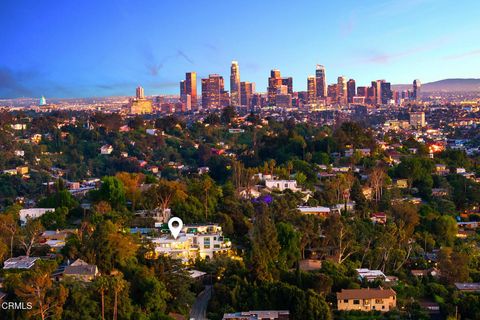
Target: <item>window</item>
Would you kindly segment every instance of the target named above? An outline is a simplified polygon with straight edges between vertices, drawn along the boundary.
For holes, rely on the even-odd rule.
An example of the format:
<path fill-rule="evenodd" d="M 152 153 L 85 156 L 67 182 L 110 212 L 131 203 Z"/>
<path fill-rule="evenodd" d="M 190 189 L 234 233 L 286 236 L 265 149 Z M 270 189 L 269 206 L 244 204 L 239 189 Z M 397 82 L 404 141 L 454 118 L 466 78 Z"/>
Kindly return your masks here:
<path fill-rule="evenodd" d="M 343 301 L 344 303 L 348 303 L 349 300 L 348 299 L 344 299 Z"/>
<path fill-rule="evenodd" d="M 353 304 L 357 305 L 360 304 L 360 301 L 356 299 L 354 301 L 353 299 Z"/>
<path fill-rule="evenodd" d="M 383 303 L 383 299 L 376 299 L 375 302 L 377 304 L 382 304 Z"/>
<path fill-rule="evenodd" d="M 206 249 L 210 249 L 210 237 L 206 237 L 205 239 L 204 237 L 204 248 Z"/>
<path fill-rule="evenodd" d="M 385 309 L 385 306 L 382 305 L 382 309 Z"/>

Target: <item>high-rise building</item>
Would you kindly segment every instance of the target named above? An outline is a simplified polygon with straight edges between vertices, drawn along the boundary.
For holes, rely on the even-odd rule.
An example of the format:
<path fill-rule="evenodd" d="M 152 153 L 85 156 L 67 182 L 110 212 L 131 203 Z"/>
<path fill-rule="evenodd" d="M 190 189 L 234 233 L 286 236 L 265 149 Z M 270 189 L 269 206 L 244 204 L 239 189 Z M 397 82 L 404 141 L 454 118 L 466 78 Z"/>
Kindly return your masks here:
<path fill-rule="evenodd" d="M 224 85 L 224 81 L 223 77 L 217 74 L 212 74 L 207 78 L 202 80 L 202 108 L 206 109 L 209 108 L 220 108 L 222 105 L 222 101 L 225 97 Z"/>
<path fill-rule="evenodd" d="M 185 87 L 185 94 L 186 94 L 190 95 L 191 99 L 191 104 L 192 108 L 197 109 L 197 101 L 198 103 L 197 94 L 197 77 L 196 72 L 187 72 L 186 74 Z"/>
<path fill-rule="evenodd" d="M 319 98 L 325 98 L 327 97 L 327 93 L 326 74 L 325 67 L 322 65 L 318 65 L 317 63 L 315 76 L 316 84 L 316 97 Z"/>
<path fill-rule="evenodd" d="M 282 78 L 282 85 L 286 86 L 288 94 L 293 94 L 293 78 L 291 77 L 285 77 L 287 78 Z"/>
<path fill-rule="evenodd" d="M 372 81 L 372 87 L 376 88 L 375 89 L 375 101 L 372 101 L 372 103 L 375 103 L 379 105 L 382 104 L 382 100 L 381 85 L 385 80 L 375 80 L 377 81 Z"/>
<path fill-rule="evenodd" d="M 286 109 L 292 107 L 292 95 L 287 93 L 280 93 L 280 92 L 276 94 L 276 99 L 275 104 L 277 107 Z"/>
<path fill-rule="evenodd" d="M 347 83 L 347 99 L 348 103 L 352 103 L 353 101 L 353 97 L 355 96 L 356 88 L 356 83 L 354 79 L 349 79 Z"/>
<path fill-rule="evenodd" d="M 307 81 L 307 103 L 310 104 L 315 104 L 316 102 L 316 80 L 314 76 L 308 76 Z"/>
<path fill-rule="evenodd" d="M 267 87 L 268 95 L 268 104 L 271 105 L 275 105 L 276 100 L 276 96 L 278 89 L 278 87 L 282 85 L 282 82 L 280 74 L 280 70 L 276 69 L 272 70 L 269 78 L 268 79 L 268 89 Z"/>
<path fill-rule="evenodd" d="M 383 81 L 382 81 L 380 85 L 381 89 L 381 103 L 384 104 L 388 104 L 388 103 L 393 97 L 393 93 L 391 89 L 391 85 L 389 82 Z"/>
<path fill-rule="evenodd" d="M 186 94 L 186 82 L 185 80 L 181 80 L 180 83 L 180 100 L 184 99 L 183 98 Z"/>
<path fill-rule="evenodd" d="M 251 105 L 253 108 L 257 107 L 261 108 L 266 106 L 267 104 L 267 100 L 261 94 L 257 93 L 256 93 L 252 95 L 251 104 Z"/>
<path fill-rule="evenodd" d="M 357 86 L 357 96 L 364 97 L 366 98 L 367 96 L 367 87 L 363 86 L 359 86 L 358 88 Z"/>
<path fill-rule="evenodd" d="M 410 112 L 409 115 L 409 125 L 415 128 L 421 128 L 425 126 L 426 125 L 425 118 L 425 113 L 423 112 Z"/>
<path fill-rule="evenodd" d="M 276 94 L 278 93 L 278 89 L 282 86 L 286 86 L 287 90 L 287 93 L 291 95 L 293 94 L 293 78 L 291 77 L 282 78 L 278 69 L 273 69 L 275 70 L 271 70 L 271 73 L 269 78 L 268 79 L 268 104 L 271 105 L 275 105 L 276 103 Z"/>
<path fill-rule="evenodd" d="M 43 106 L 47 105 L 46 99 L 43 95 L 40 99 L 39 104 L 39 106 Z"/>
<path fill-rule="evenodd" d="M 146 98 L 144 96 L 144 91 L 143 87 L 139 86 L 136 89 L 136 98 L 138 99 L 142 99 Z"/>
<path fill-rule="evenodd" d="M 421 96 L 421 83 L 419 79 L 415 79 L 413 82 L 413 87 L 412 100 L 420 100 Z"/>
<path fill-rule="evenodd" d="M 327 90 L 327 96 L 330 103 L 335 102 L 337 102 L 337 92 L 338 94 L 337 85 L 335 84 L 329 84 Z"/>
<path fill-rule="evenodd" d="M 147 99 L 145 99 L 144 93 L 144 89 L 140 86 L 136 88 L 136 97 L 130 100 L 129 104 L 130 114 L 145 114 L 152 113 L 153 109 L 152 101 Z"/>
<path fill-rule="evenodd" d="M 347 102 L 347 85 L 345 76 L 339 76 L 337 79 L 337 95 L 338 103 L 342 104 L 346 104 Z"/>
<path fill-rule="evenodd" d="M 240 93 L 241 95 L 240 88 L 240 75 L 239 66 L 237 61 L 232 61 L 231 65 L 230 86 L 230 93 L 231 105 L 234 106 L 240 106 L 241 101 Z"/>
<path fill-rule="evenodd" d="M 251 106 L 251 102 L 252 96 L 255 92 L 255 83 L 247 82 L 241 82 L 240 85 L 240 105 L 243 106 L 249 107 Z"/>
<path fill-rule="evenodd" d="M 225 107 L 229 106 L 231 101 L 230 99 L 230 95 L 228 91 L 226 90 L 221 90 L 220 95 L 220 105 L 222 108 Z"/>
<path fill-rule="evenodd" d="M 368 87 L 367 90 L 367 102 L 371 104 L 375 104 L 376 102 L 376 93 L 377 95 L 376 86 L 376 82 L 374 81 L 372 81 L 372 86 Z"/>

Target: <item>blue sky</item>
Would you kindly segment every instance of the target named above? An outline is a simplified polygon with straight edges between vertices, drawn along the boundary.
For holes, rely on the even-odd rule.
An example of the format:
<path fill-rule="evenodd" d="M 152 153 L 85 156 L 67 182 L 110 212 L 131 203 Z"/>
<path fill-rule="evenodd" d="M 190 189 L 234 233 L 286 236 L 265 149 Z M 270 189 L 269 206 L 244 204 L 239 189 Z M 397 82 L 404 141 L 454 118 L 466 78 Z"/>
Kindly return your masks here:
<path fill-rule="evenodd" d="M 167 0 L 85 0 L 79 1 L 57 0 L 0 0 L 0 98 L 25 97 L 77 97 L 123 95 L 133 95 L 137 84 L 144 85 L 146 95 L 178 93 L 178 83 L 187 71 L 197 71 L 199 78 L 212 73 L 223 74 L 228 88 L 230 60 L 239 60 L 241 80 L 256 82 L 257 91 L 265 91 L 270 69 L 279 68 L 284 76 L 294 76 L 294 90 L 305 90 L 307 76 L 314 73 L 316 63 L 326 65 L 328 82 L 335 82 L 339 74 L 356 79 L 358 84 L 366 84 L 375 79 L 386 79 L 394 83 L 411 83 L 416 77 L 425 82 L 454 77 L 480 78 L 480 1 L 424 0 L 381 1 L 361 0 L 326 1 L 214 0 L 207 1 Z"/>

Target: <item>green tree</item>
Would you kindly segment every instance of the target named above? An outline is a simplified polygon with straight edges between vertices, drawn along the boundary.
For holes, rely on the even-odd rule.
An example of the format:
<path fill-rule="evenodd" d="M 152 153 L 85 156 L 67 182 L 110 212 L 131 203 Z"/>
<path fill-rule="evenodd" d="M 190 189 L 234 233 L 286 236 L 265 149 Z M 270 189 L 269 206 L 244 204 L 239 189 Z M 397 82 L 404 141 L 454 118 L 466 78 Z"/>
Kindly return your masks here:
<path fill-rule="evenodd" d="M 82 283 L 77 281 L 64 281 L 64 284 L 68 290 L 69 294 L 63 307 L 63 313 L 62 315 L 64 319 L 75 320 L 97 320 L 100 310 L 98 302 L 95 298 L 95 290 L 92 290 L 92 286 L 86 286 Z"/>
<path fill-rule="evenodd" d="M 271 281 L 276 278 L 277 268 L 279 258 L 280 246 L 277 239 L 277 233 L 270 215 L 270 210 L 264 203 L 258 206 L 251 240 L 252 244 L 251 261 L 255 277 L 260 280 L 265 281 Z"/>
<path fill-rule="evenodd" d="M 19 241 L 21 245 L 25 252 L 25 256 L 30 256 L 33 247 L 38 243 L 40 239 L 40 234 L 45 230 L 39 219 L 28 219 L 26 225 L 22 229 L 19 237 Z"/>
<path fill-rule="evenodd" d="M 62 189 L 58 191 L 43 199 L 38 203 L 39 207 L 48 208 L 56 208 L 65 207 L 70 210 L 78 206 L 78 202 L 71 194 L 68 190 Z"/>
<path fill-rule="evenodd" d="M 93 194 L 96 201 L 107 201 L 114 208 L 119 208 L 125 205 L 126 197 L 126 192 L 123 183 L 118 178 L 110 176 L 102 178 L 102 184 L 99 190 Z"/>
<path fill-rule="evenodd" d="M 453 217 L 444 215 L 435 220 L 434 225 L 434 229 L 435 233 L 434 234 L 437 244 L 449 247 L 453 246 L 456 236 L 458 232 L 458 228 L 456 220 Z"/>
<path fill-rule="evenodd" d="M 279 260 L 281 265 L 286 269 L 291 268 L 301 258 L 300 243 L 300 234 L 296 231 L 292 225 L 288 223 L 281 222 L 276 225 L 278 241 L 281 247 L 279 255 Z"/>
<path fill-rule="evenodd" d="M 56 318 L 60 317 L 63 311 L 63 305 L 65 302 L 68 295 L 68 290 L 62 285 L 55 285 L 52 281 L 49 273 L 42 270 L 36 270 L 22 274 L 22 280 L 15 289 L 15 294 L 23 301 L 32 303 L 33 308 L 27 312 L 33 317 L 38 317 L 43 320 L 50 318 Z"/>

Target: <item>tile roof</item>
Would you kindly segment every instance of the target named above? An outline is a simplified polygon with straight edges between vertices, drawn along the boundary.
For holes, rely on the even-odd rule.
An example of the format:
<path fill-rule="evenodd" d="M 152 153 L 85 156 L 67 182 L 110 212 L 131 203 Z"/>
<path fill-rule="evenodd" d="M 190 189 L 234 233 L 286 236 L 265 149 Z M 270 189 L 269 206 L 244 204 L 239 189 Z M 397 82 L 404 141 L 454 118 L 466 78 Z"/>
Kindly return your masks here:
<path fill-rule="evenodd" d="M 379 289 L 364 288 L 360 289 L 342 289 L 342 291 L 337 293 L 337 299 L 341 300 L 346 299 L 378 299 L 389 298 L 393 296 L 396 296 L 396 292 L 392 289 Z"/>

